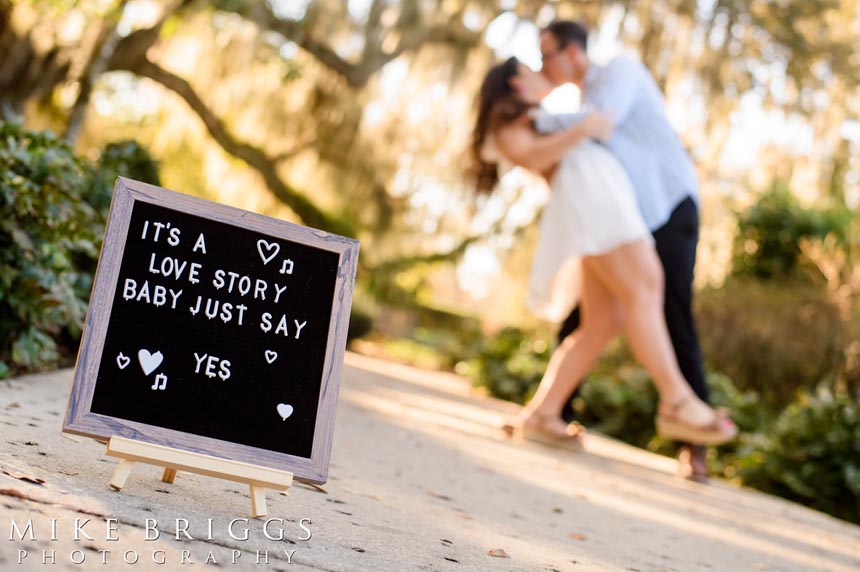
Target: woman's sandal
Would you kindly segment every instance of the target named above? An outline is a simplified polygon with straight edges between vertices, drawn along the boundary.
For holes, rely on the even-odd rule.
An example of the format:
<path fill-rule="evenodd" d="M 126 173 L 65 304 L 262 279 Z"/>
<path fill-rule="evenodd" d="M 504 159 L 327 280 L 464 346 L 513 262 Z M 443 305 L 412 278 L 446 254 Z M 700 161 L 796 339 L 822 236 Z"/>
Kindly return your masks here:
<path fill-rule="evenodd" d="M 690 423 L 681 419 L 677 413 L 688 403 L 691 397 L 685 397 L 671 406 L 668 412 L 664 411 L 658 414 L 656 421 L 657 433 L 666 439 L 702 445 L 720 445 L 731 441 L 737 437 L 738 429 L 725 411 L 715 411 L 713 419 L 708 423 L 700 425 Z"/>
<path fill-rule="evenodd" d="M 518 419 L 504 423 L 501 430 L 509 437 L 535 442 L 554 447 L 572 451 L 581 451 L 583 447 L 582 437 L 585 432 L 585 428 L 578 424 L 566 425 L 564 434 L 548 429 L 546 424 L 537 420 L 532 421 L 533 417 L 525 421 Z"/>

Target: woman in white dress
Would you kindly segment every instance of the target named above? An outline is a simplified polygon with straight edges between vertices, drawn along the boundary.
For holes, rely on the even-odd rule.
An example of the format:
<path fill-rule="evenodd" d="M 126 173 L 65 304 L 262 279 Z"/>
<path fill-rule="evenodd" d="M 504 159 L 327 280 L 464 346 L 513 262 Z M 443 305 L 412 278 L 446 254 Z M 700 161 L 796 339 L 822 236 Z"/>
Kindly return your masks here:
<path fill-rule="evenodd" d="M 529 303 L 543 317 L 562 318 L 572 306 L 572 298 L 580 292 L 583 321 L 576 333 L 568 337 L 555 349 L 534 398 L 507 429 L 530 439 L 577 447 L 582 429 L 565 423 L 560 415 L 564 402 L 613 338 L 624 331 L 635 357 L 647 369 L 661 397 L 656 421 L 658 433 L 669 439 L 706 445 L 721 444 L 735 438 L 738 430 L 724 412 L 713 410 L 695 395 L 679 369 L 664 319 L 662 269 L 650 233 L 641 217 L 631 185 L 623 167 L 609 151 L 591 140 L 607 137 L 611 129 L 610 118 L 593 112 L 571 129 L 549 135 L 539 135 L 532 124 L 537 102 L 524 101 L 510 81 L 516 77 L 518 83 L 546 81 L 513 58 L 489 70 L 481 89 L 472 148 L 476 161 L 475 178 L 478 191 L 490 192 L 498 180 L 498 169 L 511 162 L 548 178 L 553 195 L 542 213 L 541 232 L 530 281 Z"/>

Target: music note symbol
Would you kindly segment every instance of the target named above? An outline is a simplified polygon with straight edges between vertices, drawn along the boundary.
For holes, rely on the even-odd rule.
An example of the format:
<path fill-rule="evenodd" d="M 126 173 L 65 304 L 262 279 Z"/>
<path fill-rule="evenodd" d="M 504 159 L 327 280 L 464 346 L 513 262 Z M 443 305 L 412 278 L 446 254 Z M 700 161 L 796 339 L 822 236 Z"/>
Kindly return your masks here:
<path fill-rule="evenodd" d="M 280 274 L 292 274 L 294 265 L 293 261 L 290 259 L 286 259 L 283 263 L 281 268 L 279 271 Z"/>
<path fill-rule="evenodd" d="M 155 378 L 154 385 L 150 388 L 153 390 L 162 390 L 166 389 L 166 385 L 169 378 L 163 373 L 159 373 Z"/>

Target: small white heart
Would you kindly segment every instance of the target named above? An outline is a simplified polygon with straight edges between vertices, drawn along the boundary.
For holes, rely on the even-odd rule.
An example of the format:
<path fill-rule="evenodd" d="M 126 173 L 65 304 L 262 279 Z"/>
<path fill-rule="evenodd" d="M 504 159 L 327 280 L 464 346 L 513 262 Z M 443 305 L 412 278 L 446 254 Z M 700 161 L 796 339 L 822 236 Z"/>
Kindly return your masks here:
<path fill-rule="evenodd" d="M 270 350 L 266 350 L 265 353 L 265 358 L 268 363 L 271 364 L 276 360 L 278 356 L 277 352 Z"/>
<path fill-rule="evenodd" d="M 277 411 L 284 421 L 291 416 L 293 412 L 293 407 L 290 405 L 281 403 L 277 405 Z"/>
<path fill-rule="evenodd" d="M 117 357 L 116 360 L 119 369 L 123 370 L 128 366 L 130 362 L 130 358 L 124 355 L 120 352 Z"/>
<path fill-rule="evenodd" d="M 281 246 L 277 243 L 270 243 L 265 240 L 261 239 L 257 241 L 257 249 L 264 263 L 264 265 L 269 263 L 279 252 Z"/>
<path fill-rule="evenodd" d="M 163 356 L 160 351 L 158 351 L 152 355 L 147 349 L 141 349 L 138 353 L 138 359 L 143 371 L 147 376 L 153 372 L 163 362 Z"/>

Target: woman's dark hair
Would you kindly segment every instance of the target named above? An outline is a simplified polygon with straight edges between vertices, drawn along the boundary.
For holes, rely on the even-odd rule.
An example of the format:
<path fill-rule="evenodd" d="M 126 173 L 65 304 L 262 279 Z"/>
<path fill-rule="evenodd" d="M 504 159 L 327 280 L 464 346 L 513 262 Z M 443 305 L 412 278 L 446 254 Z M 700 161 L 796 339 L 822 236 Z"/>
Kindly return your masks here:
<path fill-rule="evenodd" d="M 473 163 L 470 170 L 476 189 L 479 193 L 490 193 L 498 181 L 497 163 L 488 161 L 481 156 L 487 137 L 499 127 L 510 122 L 519 117 L 532 106 L 521 99 L 510 83 L 510 79 L 517 76 L 519 61 L 512 57 L 503 63 L 495 66 L 488 72 L 481 86 L 478 99 L 478 113 L 473 132 L 473 138 L 471 147 Z"/>
<path fill-rule="evenodd" d="M 557 41 L 559 50 L 569 45 L 574 44 L 580 47 L 583 51 L 587 51 L 587 44 L 588 32 L 586 27 L 580 22 L 569 20 L 555 20 L 545 27 L 542 31 L 553 35 Z"/>

